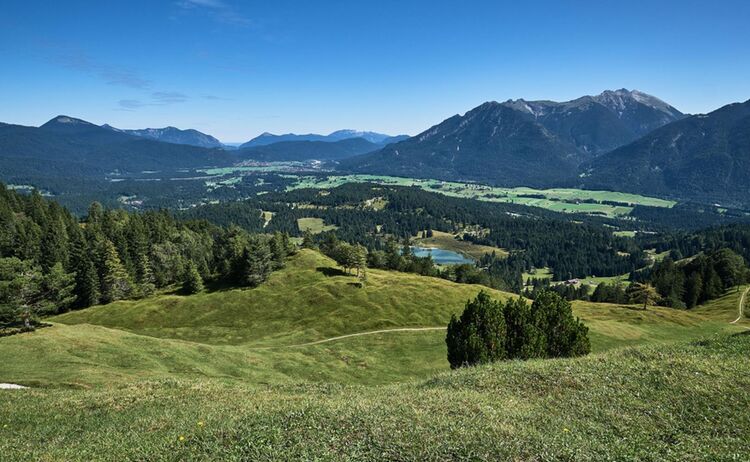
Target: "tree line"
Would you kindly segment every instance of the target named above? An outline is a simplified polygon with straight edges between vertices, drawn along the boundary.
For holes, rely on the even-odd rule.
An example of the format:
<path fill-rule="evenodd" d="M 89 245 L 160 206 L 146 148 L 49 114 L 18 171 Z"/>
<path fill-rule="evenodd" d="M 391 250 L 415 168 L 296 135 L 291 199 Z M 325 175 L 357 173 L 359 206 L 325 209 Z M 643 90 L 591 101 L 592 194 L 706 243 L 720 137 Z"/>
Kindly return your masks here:
<path fill-rule="evenodd" d="M 37 192 L 25 196 L 1 186 L 0 191 L 0 323 L 6 326 L 21 325 L 30 329 L 41 315 L 121 300 L 144 297 L 166 287 L 174 287 L 186 293 L 194 293 L 203 289 L 205 282 L 253 287 L 261 283 L 296 249 L 283 232 L 269 235 L 253 234 L 237 226 L 221 227 L 202 221 L 181 221 L 165 211 L 133 213 L 122 210 L 105 210 L 99 203 L 92 203 L 84 220 L 79 220 L 56 202 L 45 199 Z"/>

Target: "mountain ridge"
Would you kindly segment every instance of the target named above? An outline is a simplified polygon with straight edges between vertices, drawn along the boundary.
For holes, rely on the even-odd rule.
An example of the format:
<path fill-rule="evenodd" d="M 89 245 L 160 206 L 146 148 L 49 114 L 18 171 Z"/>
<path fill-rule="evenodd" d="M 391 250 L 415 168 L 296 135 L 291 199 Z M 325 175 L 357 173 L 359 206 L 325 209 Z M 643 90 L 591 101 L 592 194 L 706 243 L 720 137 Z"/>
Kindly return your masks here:
<path fill-rule="evenodd" d="M 247 142 L 240 145 L 239 149 L 270 145 L 276 143 L 290 141 L 307 141 L 334 142 L 346 139 L 358 138 L 362 138 L 371 143 L 385 145 L 402 140 L 409 137 L 406 135 L 399 135 L 393 136 L 375 132 L 367 131 L 360 131 L 349 129 L 341 129 L 333 132 L 327 135 L 323 135 L 311 133 L 307 134 L 298 134 L 290 133 L 279 135 L 267 132 L 265 132 Z"/>
<path fill-rule="evenodd" d="M 160 128 L 130 129 L 122 129 L 116 128 L 108 124 L 105 124 L 100 127 L 131 135 L 174 144 L 180 144 L 208 148 L 223 148 L 224 146 L 219 140 L 212 136 L 193 129 L 181 129 L 171 126 Z"/>
<path fill-rule="evenodd" d="M 657 98 L 638 91 L 621 89 L 602 93 L 596 96 L 585 96 L 568 102 L 509 100 L 504 102 L 488 101 L 461 115 L 455 115 L 411 138 L 388 146 L 378 151 L 342 161 L 340 168 L 358 173 L 367 173 L 480 181 L 506 186 L 552 187 L 568 184 L 576 177 L 579 165 L 604 153 L 633 141 L 655 128 L 683 117 L 682 113 Z"/>

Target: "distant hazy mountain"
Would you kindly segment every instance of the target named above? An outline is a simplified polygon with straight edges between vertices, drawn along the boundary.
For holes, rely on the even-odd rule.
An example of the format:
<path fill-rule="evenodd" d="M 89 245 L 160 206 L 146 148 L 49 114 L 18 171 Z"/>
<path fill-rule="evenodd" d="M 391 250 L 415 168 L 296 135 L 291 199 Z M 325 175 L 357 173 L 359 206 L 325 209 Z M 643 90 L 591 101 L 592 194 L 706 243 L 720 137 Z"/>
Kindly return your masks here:
<path fill-rule="evenodd" d="M 750 101 L 725 106 L 706 115 L 695 115 L 662 127 L 634 142 L 602 156 L 585 165 L 581 182 L 588 188 L 601 188 L 655 195 L 667 196 L 704 202 L 713 201 L 728 205 L 750 206 Z"/>
<path fill-rule="evenodd" d="M 372 132 L 349 130 L 339 130 L 328 135 L 312 134 L 301 134 L 303 135 L 291 134 L 275 135 L 267 132 L 241 145 L 240 149 L 259 146 L 264 146 L 276 143 L 290 141 L 305 141 L 334 142 L 346 139 L 361 138 L 375 144 L 378 144 L 382 146 L 408 138 L 406 135 L 393 136 Z"/>
<path fill-rule="evenodd" d="M 406 135 L 402 135 L 392 136 L 374 132 L 350 130 L 342 130 L 336 131 L 328 135 L 328 140 L 340 140 L 356 138 L 362 138 L 374 144 L 379 144 L 384 146 L 391 143 L 401 141 L 409 137 Z"/>
<path fill-rule="evenodd" d="M 286 141 L 265 145 L 246 148 L 233 152 L 234 155 L 243 160 L 274 161 L 332 160 L 339 160 L 380 149 L 383 145 L 373 143 L 361 137 L 332 141 Z"/>
<path fill-rule="evenodd" d="M 684 117 L 679 111 L 655 97 L 640 92 L 623 90 L 608 91 L 596 96 L 585 96 L 569 102 L 510 100 L 502 103 L 488 102 L 460 116 L 456 115 L 412 138 L 390 145 L 379 151 L 343 161 L 341 168 L 359 172 L 483 181 L 511 186 L 549 186 L 563 183 L 575 177 L 580 164 L 606 152 L 633 141 L 654 129 Z"/>
<path fill-rule="evenodd" d="M 137 129 L 119 129 L 106 124 L 101 127 L 132 135 L 175 144 L 181 144 L 209 148 L 216 148 L 223 147 L 222 143 L 217 139 L 210 135 L 208 135 L 193 129 L 182 130 L 174 127 L 157 128 Z"/>
<path fill-rule="evenodd" d="M 12 179 L 22 180 L 76 178 L 102 175 L 113 171 L 134 172 L 216 165 L 228 165 L 232 160 L 227 153 L 221 150 L 159 142 L 104 128 L 82 120 L 66 116 L 58 116 L 38 128 L 6 124 L 0 125 L 0 179 L 6 181 Z"/>

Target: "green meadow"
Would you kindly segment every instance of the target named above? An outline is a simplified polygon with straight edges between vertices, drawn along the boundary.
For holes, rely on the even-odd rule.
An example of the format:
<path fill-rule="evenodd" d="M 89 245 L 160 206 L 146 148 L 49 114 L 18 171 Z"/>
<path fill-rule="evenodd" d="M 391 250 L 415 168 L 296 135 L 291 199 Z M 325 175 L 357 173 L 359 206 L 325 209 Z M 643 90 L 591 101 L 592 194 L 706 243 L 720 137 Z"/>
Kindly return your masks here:
<path fill-rule="evenodd" d="M 37 332 L 0 338 L 0 382 L 23 384 L 31 389 L 0 391 L 0 453 L 8 460 L 466 460 L 739 460 L 749 449 L 750 362 L 746 361 L 750 338 L 746 319 L 735 324 L 741 292 L 734 292 L 692 311 L 574 302 L 574 311 L 589 327 L 594 353 L 581 359 L 515 361 L 457 371 L 448 369 L 443 329 L 450 317 L 483 288 L 410 274 L 370 270 L 363 288 L 318 252 L 303 249 L 259 288 L 214 290 L 187 297 L 168 293 L 137 301 L 123 301 L 56 316 Z M 504 299 L 513 295 L 484 288 L 495 298 Z"/>
<path fill-rule="evenodd" d="M 612 217 L 627 215 L 635 205 L 641 205 L 668 208 L 674 206 L 675 202 L 661 199 L 626 193 L 607 191 L 595 191 L 559 188 L 542 190 L 524 187 L 510 188 L 496 187 L 474 183 L 453 182 L 428 179 L 419 179 L 362 174 L 364 175 L 335 175 L 326 177 L 300 176 L 298 182 L 289 189 L 310 188 L 332 188 L 348 183 L 372 183 L 401 186 L 417 186 L 427 191 L 455 197 L 468 198 L 492 202 L 511 203 L 539 207 L 558 212 L 573 213 L 595 213 Z M 602 202 L 616 202 L 624 205 L 607 204 Z M 597 201 L 592 203 L 584 201 Z"/>

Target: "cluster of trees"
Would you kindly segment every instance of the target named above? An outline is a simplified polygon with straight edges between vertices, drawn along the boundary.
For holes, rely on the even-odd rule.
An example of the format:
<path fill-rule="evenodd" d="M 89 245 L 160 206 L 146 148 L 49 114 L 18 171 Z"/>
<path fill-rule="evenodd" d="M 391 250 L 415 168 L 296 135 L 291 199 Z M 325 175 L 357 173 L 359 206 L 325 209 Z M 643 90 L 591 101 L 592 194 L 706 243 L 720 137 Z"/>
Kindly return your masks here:
<path fill-rule="evenodd" d="M 508 359 L 521 359 L 583 356 L 590 352 L 590 342 L 588 338 L 588 328 L 578 319 L 574 317 L 570 303 L 553 292 L 546 291 L 538 293 L 532 305 L 522 298 L 508 300 L 504 303 L 493 299 L 485 292 L 480 292 L 473 301 L 469 301 L 460 317 L 453 315 L 448 326 L 446 341 L 448 349 L 448 360 L 452 369 Z"/>
<path fill-rule="evenodd" d="M 263 282 L 273 270 L 283 265 L 284 259 L 296 249 L 285 234 L 253 235 L 238 227 L 221 228 L 201 221 L 182 222 L 166 212 L 129 213 L 122 210 L 106 210 L 98 203 L 92 204 L 86 218 L 81 222 L 55 202 L 46 200 L 38 192 L 25 196 L 0 186 L 0 320 L 4 325 L 23 324 L 29 328 L 40 314 L 57 312 L 125 299 L 148 296 L 159 288 L 177 286 L 187 293 L 202 291 L 205 280 L 245 286 L 254 286 Z"/>
<path fill-rule="evenodd" d="M 436 267 L 430 257 L 418 257 L 413 254 L 409 239 L 404 239 L 402 246 L 392 237 L 387 239 L 384 250 L 376 250 L 370 251 L 364 246 L 360 244 L 352 244 L 339 240 L 336 234 L 332 232 L 323 233 L 320 240 L 319 249 L 326 255 L 334 259 L 347 273 L 355 269 L 358 277 L 363 277 L 367 267 L 395 271 L 415 273 L 426 276 L 445 277 Z M 314 248 L 319 247 L 311 234 L 305 233 L 302 246 L 308 248 Z"/>
<path fill-rule="evenodd" d="M 660 305 L 677 308 L 689 309 L 710 300 L 720 297 L 729 289 L 742 284 L 748 281 L 748 271 L 744 258 L 728 248 L 723 248 L 718 250 L 700 254 L 687 261 L 678 263 L 668 258 L 650 268 L 638 272 L 631 276 L 634 281 L 647 283 L 654 287 L 660 298 Z"/>
<path fill-rule="evenodd" d="M 523 294 L 527 297 L 533 299 L 541 292 L 548 291 L 553 291 L 563 298 L 570 301 L 575 300 L 589 299 L 589 287 L 582 284 L 577 285 L 569 284 L 552 284 L 551 279 L 545 278 L 534 278 L 529 280 Z"/>

